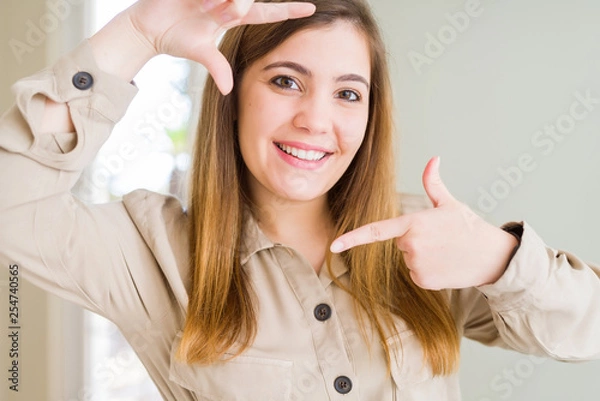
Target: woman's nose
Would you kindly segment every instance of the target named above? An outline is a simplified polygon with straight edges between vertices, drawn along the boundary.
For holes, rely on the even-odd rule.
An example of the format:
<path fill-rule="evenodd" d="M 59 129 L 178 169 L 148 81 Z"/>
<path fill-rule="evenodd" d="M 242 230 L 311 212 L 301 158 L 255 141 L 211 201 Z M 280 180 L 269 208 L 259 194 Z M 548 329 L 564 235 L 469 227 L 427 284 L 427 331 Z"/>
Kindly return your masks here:
<path fill-rule="evenodd" d="M 324 134 L 332 131 L 334 118 L 333 101 L 329 95 L 315 93 L 311 96 L 303 97 L 299 102 L 297 112 L 295 113 L 293 123 L 295 127 L 305 130 L 311 134 Z"/>

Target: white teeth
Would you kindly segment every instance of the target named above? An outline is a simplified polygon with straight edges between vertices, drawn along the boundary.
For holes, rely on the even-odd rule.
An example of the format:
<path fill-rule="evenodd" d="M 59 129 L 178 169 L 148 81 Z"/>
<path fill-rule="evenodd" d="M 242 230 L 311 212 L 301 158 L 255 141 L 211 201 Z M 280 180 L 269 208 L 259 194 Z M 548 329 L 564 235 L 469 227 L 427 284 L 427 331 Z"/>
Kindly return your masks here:
<path fill-rule="evenodd" d="M 326 156 L 326 152 L 311 150 L 308 151 L 291 147 L 287 145 L 277 144 L 278 147 L 285 152 L 299 159 L 309 161 L 317 161 Z"/>

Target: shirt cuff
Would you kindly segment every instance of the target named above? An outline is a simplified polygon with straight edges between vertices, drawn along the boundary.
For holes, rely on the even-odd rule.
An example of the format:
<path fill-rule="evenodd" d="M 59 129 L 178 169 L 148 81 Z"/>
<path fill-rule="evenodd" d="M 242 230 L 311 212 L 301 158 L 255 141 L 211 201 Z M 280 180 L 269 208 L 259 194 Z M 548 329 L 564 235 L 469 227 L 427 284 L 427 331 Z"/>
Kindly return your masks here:
<path fill-rule="evenodd" d="M 66 170 L 81 170 L 90 162 L 109 135 L 115 125 L 123 116 L 132 100 L 137 93 L 136 87 L 118 77 L 104 72 L 97 66 L 90 43 L 86 40 L 73 51 L 60 59 L 55 65 L 27 78 L 18 81 L 13 87 L 16 97 L 16 105 L 20 112 L 23 123 L 28 129 L 6 135 L 0 142 L 0 146 L 11 152 L 21 153 L 45 165 Z M 38 138 L 46 97 L 58 103 L 67 103 L 76 132 L 76 146 L 67 153 L 57 152 L 55 147 L 49 148 L 42 145 L 49 142 Z"/>
<path fill-rule="evenodd" d="M 520 308 L 530 303 L 544 286 L 549 275 L 552 252 L 543 241 L 527 223 L 509 223 L 503 226 L 505 230 L 519 239 L 520 232 L 520 243 L 516 249 L 503 275 L 495 283 L 476 287 L 484 294 L 493 310 L 500 312 Z"/>

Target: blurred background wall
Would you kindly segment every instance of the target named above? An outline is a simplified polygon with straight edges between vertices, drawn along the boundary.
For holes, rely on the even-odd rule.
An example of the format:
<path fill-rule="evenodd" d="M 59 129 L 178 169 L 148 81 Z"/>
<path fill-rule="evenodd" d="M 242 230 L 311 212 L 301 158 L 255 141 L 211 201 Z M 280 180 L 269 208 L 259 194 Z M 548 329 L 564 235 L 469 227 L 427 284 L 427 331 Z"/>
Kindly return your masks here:
<path fill-rule="evenodd" d="M 549 245 L 570 251 L 589 261 L 600 262 L 600 214 L 598 207 L 600 196 L 600 26 L 600 3 L 593 0 L 554 1 L 476 0 L 372 0 L 388 41 L 392 64 L 398 134 L 398 187 L 406 192 L 422 193 L 421 172 L 430 156 L 441 155 L 441 175 L 449 189 L 455 196 L 495 224 L 526 219 Z M 469 401 L 514 400 L 523 401 L 596 400 L 600 389 L 600 363 L 565 364 L 552 361 L 539 362 L 515 353 L 484 347 L 470 341 L 463 341 L 462 378 L 463 398 Z"/>

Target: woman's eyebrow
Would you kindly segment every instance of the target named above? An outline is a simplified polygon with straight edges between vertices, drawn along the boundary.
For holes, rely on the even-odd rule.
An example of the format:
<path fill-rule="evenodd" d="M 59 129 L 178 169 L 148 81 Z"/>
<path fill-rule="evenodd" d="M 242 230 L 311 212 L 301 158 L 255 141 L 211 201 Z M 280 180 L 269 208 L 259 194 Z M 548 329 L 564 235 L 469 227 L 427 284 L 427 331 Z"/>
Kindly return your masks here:
<path fill-rule="evenodd" d="M 358 74 L 346 74 L 337 78 L 336 81 L 337 82 L 353 81 L 363 83 L 369 90 L 370 86 L 370 85 L 366 78 Z"/>
<path fill-rule="evenodd" d="M 283 67 L 283 68 L 287 68 L 295 71 L 302 75 L 309 77 L 312 77 L 312 72 L 308 69 L 300 64 L 290 61 L 279 61 L 270 64 L 264 67 L 262 71 L 267 71 L 271 69 Z M 350 73 L 352 74 L 345 74 L 336 78 L 335 82 L 342 82 L 353 81 L 363 83 L 369 90 L 370 85 L 367 79 L 362 76 L 358 74 Z"/>
<path fill-rule="evenodd" d="M 291 69 L 305 76 L 312 77 L 312 72 L 305 67 L 297 63 L 289 61 L 278 61 L 280 62 L 275 62 L 264 67 L 263 70 L 265 71 L 276 68 L 282 67 Z"/>

